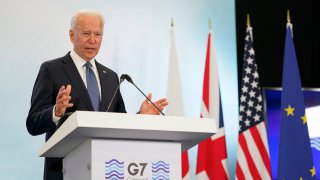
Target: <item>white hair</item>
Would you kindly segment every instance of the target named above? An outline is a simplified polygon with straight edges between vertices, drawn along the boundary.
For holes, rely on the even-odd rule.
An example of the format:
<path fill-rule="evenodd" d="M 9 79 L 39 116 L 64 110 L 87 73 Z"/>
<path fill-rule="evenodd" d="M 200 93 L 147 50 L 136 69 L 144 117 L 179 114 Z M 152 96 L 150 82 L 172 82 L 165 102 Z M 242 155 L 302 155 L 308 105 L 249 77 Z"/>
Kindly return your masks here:
<path fill-rule="evenodd" d="M 104 26 L 104 18 L 102 14 L 98 11 L 94 10 L 79 10 L 81 11 L 77 11 L 74 16 L 73 16 L 71 20 L 71 25 L 70 23 L 71 27 L 69 28 L 73 29 L 76 28 L 78 19 L 81 15 L 84 15 L 97 16 L 101 19 L 102 25 L 103 28 Z"/>

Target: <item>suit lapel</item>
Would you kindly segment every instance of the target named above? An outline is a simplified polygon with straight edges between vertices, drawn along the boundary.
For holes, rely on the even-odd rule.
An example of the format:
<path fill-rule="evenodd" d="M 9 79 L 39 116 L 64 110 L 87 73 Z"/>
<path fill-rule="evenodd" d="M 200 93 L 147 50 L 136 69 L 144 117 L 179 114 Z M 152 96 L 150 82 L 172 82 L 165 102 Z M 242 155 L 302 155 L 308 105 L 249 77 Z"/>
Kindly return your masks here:
<path fill-rule="evenodd" d="M 64 67 L 63 65 L 64 70 L 68 77 L 72 85 L 72 89 L 73 91 L 77 91 L 80 97 L 85 104 L 87 106 L 88 110 L 92 111 L 94 110 L 89 96 L 87 90 L 79 73 L 69 53 L 65 56 L 64 63 Z"/>
<path fill-rule="evenodd" d="M 104 68 L 103 67 L 101 64 L 96 61 L 96 65 L 98 72 L 100 81 L 101 89 L 101 98 L 100 111 L 106 111 L 113 95 L 112 89 L 110 86 L 110 76 L 108 75 L 108 71 Z"/>

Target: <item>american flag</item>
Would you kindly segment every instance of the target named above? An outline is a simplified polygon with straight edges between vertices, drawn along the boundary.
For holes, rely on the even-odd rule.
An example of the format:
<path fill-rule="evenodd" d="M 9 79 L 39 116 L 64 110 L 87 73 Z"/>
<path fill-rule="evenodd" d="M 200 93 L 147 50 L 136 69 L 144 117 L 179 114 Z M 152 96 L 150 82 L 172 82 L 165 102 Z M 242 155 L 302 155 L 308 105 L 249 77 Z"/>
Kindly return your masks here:
<path fill-rule="evenodd" d="M 248 25 L 246 32 L 244 52 L 244 59 L 242 73 L 242 78 L 240 98 L 240 109 L 239 125 L 240 125 L 238 141 L 238 147 L 236 169 L 236 179 L 242 180 L 247 179 L 271 179 L 271 172 L 269 150 L 265 123 L 263 115 L 263 104 L 261 92 L 261 88 L 259 86 L 259 78 L 257 65 L 255 61 L 255 52 L 253 48 L 252 28 Z"/>
<path fill-rule="evenodd" d="M 223 180 L 224 179 L 228 179 L 227 154 L 222 112 L 220 97 L 220 93 L 218 75 L 218 71 L 215 53 L 214 51 L 212 37 L 211 33 L 209 30 L 208 40 L 206 60 L 205 67 L 203 87 L 203 96 L 201 110 L 201 117 L 206 118 L 214 118 L 216 122 L 218 129 L 216 134 L 200 143 L 198 147 L 198 152 L 196 172 L 196 178 L 200 180 L 215 179 Z"/>

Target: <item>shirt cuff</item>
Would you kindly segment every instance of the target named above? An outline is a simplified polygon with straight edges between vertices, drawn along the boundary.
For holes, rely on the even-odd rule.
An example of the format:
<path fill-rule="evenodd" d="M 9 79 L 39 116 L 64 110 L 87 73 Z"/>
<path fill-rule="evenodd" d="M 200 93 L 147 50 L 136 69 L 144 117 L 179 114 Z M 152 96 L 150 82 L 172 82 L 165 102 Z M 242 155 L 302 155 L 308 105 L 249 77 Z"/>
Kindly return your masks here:
<path fill-rule="evenodd" d="M 61 117 L 59 117 L 55 116 L 55 110 L 56 106 L 53 107 L 52 116 L 52 120 L 57 126 L 58 124 L 58 123 Z"/>

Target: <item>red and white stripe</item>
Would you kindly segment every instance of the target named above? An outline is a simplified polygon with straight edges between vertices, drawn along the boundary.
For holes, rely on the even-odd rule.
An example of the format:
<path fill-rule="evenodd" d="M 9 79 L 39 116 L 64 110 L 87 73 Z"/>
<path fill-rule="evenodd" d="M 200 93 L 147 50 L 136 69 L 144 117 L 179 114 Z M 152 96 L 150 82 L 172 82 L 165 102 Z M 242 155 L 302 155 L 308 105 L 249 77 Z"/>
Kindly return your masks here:
<path fill-rule="evenodd" d="M 240 134 L 238 139 L 239 143 L 237 158 L 236 171 L 236 179 L 240 180 L 249 179 L 271 179 L 270 159 L 269 154 L 265 122 L 262 122 L 257 125 L 247 130 Z"/>

